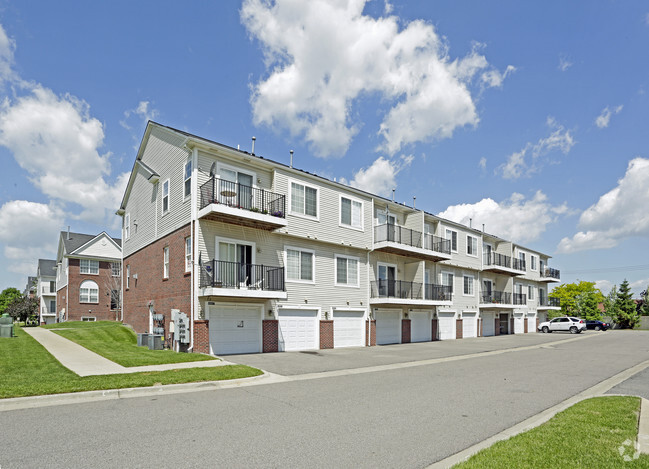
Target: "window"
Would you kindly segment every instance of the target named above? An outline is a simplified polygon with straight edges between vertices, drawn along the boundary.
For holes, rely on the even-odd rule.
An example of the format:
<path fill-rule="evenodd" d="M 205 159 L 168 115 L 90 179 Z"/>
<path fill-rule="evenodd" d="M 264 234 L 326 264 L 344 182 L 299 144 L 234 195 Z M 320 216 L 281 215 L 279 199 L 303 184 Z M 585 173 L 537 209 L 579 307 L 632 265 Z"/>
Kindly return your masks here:
<path fill-rule="evenodd" d="M 111 289 L 111 299 L 110 308 L 111 310 L 115 310 L 119 309 L 119 304 L 120 294 L 119 290 L 117 290 L 113 289 L 112 291 Z"/>
<path fill-rule="evenodd" d="M 534 288 L 532 285 L 528 285 L 528 300 L 534 300 Z"/>
<path fill-rule="evenodd" d="M 359 286 L 358 258 L 340 256 L 336 256 L 336 284 L 338 285 Z"/>
<path fill-rule="evenodd" d="M 525 270 L 526 264 L 525 266 L 526 260 L 526 254 L 523 252 L 519 252 L 520 268 L 521 270 Z"/>
<path fill-rule="evenodd" d="M 89 274 L 98 275 L 99 271 L 99 262 L 95 260 L 81 259 L 80 262 L 80 274 Z"/>
<path fill-rule="evenodd" d="M 79 293 L 79 299 L 80 303 L 98 303 L 99 290 L 97 284 L 91 280 L 87 280 L 81 283 Z"/>
<path fill-rule="evenodd" d="M 56 292 L 56 282 L 54 281 L 50 281 L 49 284 L 49 289 L 50 293 L 52 293 Z"/>
<path fill-rule="evenodd" d="M 163 248 L 163 278 L 167 279 L 168 277 L 169 279 L 169 248 L 168 246 Z"/>
<path fill-rule="evenodd" d="M 341 196 L 340 201 L 340 224 L 346 226 L 362 230 L 363 228 L 363 219 L 362 215 L 363 211 L 363 206 L 362 202 L 354 200 Z"/>
<path fill-rule="evenodd" d="M 96 321 L 96 317 L 88 317 L 84 316 L 80 319 L 84 322 L 94 322 Z"/>
<path fill-rule="evenodd" d="M 286 271 L 288 280 L 296 281 L 313 282 L 314 280 L 314 252 L 287 248 L 286 253 L 287 260 L 286 263 L 287 268 Z"/>
<path fill-rule="evenodd" d="M 377 225 L 381 225 L 388 224 L 395 225 L 397 224 L 397 220 L 395 215 L 390 214 L 385 211 L 387 210 L 378 210 L 376 211 L 377 219 Z"/>
<path fill-rule="evenodd" d="M 453 230 L 447 229 L 446 228 L 445 235 L 446 235 L 446 239 L 450 241 L 451 243 L 451 249 L 453 252 L 457 252 L 457 232 Z"/>
<path fill-rule="evenodd" d="M 126 213 L 124 219 L 124 238 L 125 240 L 129 239 L 130 235 L 130 213 Z"/>
<path fill-rule="evenodd" d="M 453 289 L 454 278 L 454 274 L 452 273 L 446 272 L 442 272 L 441 275 L 441 281 L 442 285 L 450 287 L 451 294 L 452 292 L 453 294 L 454 287 Z"/>
<path fill-rule="evenodd" d="M 191 185 L 192 165 L 191 156 L 187 161 L 184 166 L 184 197 L 187 198 L 191 193 Z"/>
<path fill-rule="evenodd" d="M 477 256 L 478 255 L 477 250 L 477 238 L 469 235 L 467 235 L 467 255 L 473 256 Z"/>
<path fill-rule="evenodd" d="M 463 285 L 464 287 L 463 294 L 469 296 L 473 296 L 474 294 L 474 277 L 472 276 L 464 275 L 463 278 Z"/>
<path fill-rule="evenodd" d="M 191 237 L 187 237 L 186 239 L 185 237 L 185 272 L 189 272 L 191 271 L 192 263 L 192 246 Z"/>
<path fill-rule="evenodd" d="M 294 214 L 317 218 L 318 215 L 317 210 L 317 202 L 318 194 L 317 189 L 294 182 L 291 182 L 291 191 L 290 195 L 291 201 L 290 208 L 291 206 L 291 213 Z"/>
<path fill-rule="evenodd" d="M 531 270 L 536 270 L 537 259 L 535 255 L 531 255 L 530 257 L 531 265 Z"/>
<path fill-rule="evenodd" d="M 128 289 L 130 286 L 130 265 L 127 265 L 126 270 L 126 288 Z"/>
<path fill-rule="evenodd" d="M 119 277 L 121 274 L 121 263 L 117 262 L 112 262 L 111 265 L 111 273 L 113 277 Z"/>
<path fill-rule="evenodd" d="M 56 313 L 56 301 L 54 300 L 50 300 L 49 305 L 49 312 L 52 313 Z"/>
<path fill-rule="evenodd" d="M 169 212 L 170 209 L 169 204 L 169 194 L 170 182 L 168 178 L 167 180 L 163 182 L 162 191 L 162 213 L 163 215 Z"/>

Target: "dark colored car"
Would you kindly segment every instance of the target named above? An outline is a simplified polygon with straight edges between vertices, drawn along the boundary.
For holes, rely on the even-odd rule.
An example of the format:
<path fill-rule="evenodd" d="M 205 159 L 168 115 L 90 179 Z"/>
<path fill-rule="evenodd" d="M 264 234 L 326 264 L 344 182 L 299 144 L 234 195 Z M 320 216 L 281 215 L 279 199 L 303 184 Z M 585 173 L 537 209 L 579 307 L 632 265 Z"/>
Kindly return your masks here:
<path fill-rule="evenodd" d="M 596 320 L 589 320 L 587 321 L 586 322 L 586 327 L 588 330 L 605 331 L 610 328 L 610 324 L 608 323 Z"/>

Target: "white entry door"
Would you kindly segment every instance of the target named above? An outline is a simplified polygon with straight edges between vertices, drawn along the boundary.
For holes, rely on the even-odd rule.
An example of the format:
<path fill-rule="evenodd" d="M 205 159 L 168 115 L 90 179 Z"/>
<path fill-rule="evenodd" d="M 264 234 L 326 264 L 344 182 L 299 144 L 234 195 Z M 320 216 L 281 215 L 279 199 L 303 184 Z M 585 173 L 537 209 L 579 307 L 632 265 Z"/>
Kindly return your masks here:
<path fill-rule="evenodd" d="M 454 313 L 446 312 L 447 313 L 442 312 L 438 313 L 438 315 L 439 340 L 451 340 L 456 339 L 456 321 Z"/>
<path fill-rule="evenodd" d="M 300 310 L 280 309 L 278 313 L 279 333 L 278 341 L 279 351 L 293 351 L 319 349 L 318 339 L 319 339 L 317 315 L 317 310 Z"/>
<path fill-rule="evenodd" d="M 210 353 L 214 355 L 249 353 L 261 353 L 261 308 L 253 306 L 232 305 L 228 306 L 223 306 L 211 306 L 209 310 L 209 331 Z"/>
<path fill-rule="evenodd" d="M 526 319 L 528 323 L 528 333 L 531 333 L 536 332 L 536 315 L 528 315 Z"/>
<path fill-rule="evenodd" d="M 380 310 L 375 313 L 376 325 L 376 344 L 381 345 L 399 343 L 401 342 L 401 318 L 400 311 L 386 310 Z"/>
<path fill-rule="evenodd" d="M 427 311 L 417 311 L 408 313 L 411 320 L 411 342 L 422 342 L 431 341 L 432 331 L 432 327 L 431 312 Z"/>
<path fill-rule="evenodd" d="M 477 313 L 463 313 L 463 318 L 462 322 L 463 328 L 463 335 L 462 333 L 463 338 L 468 338 L 477 337 Z"/>
<path fill-rule="evenodd" d="M 334 327 L 334 348 L 361 346 L 365 345 L 365 327 L 364 312 L 350 311 L 344 311 L 336 310 L 333 315 Z"/>

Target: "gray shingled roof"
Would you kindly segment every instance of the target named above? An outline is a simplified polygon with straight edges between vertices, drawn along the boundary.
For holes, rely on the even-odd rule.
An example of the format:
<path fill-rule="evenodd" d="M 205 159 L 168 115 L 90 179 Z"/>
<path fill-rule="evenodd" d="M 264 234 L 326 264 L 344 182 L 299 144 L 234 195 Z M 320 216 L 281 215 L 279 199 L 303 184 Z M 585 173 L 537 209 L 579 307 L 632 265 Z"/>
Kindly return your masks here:
<path fill-rule="evenodd" d="M 40 272 L 41 276 L 55 276 L 56 274 L 57 264 L 56 260 L 42 259 L 38 259 L 38 272 Z"/>
<path fill-rule="evenodd" d="M 77 233 L 70 232 L 68 240 L 68 231 L 62 231 L 61 234 L 65 249 L 68 254 L 76 250 L 80 247 L 87 243 L 99 235 L 92 235 Z M 111 238 L 118 244 L 121 248 L 121 239 L 116 238 Z"/>

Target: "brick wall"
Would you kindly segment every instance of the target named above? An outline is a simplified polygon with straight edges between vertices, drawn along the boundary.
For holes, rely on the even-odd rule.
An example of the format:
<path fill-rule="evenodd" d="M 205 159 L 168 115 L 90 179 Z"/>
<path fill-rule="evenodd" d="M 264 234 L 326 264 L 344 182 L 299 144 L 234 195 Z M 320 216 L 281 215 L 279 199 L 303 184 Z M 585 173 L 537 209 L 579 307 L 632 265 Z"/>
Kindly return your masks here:
<path fill-rule="evenodd" d="M 80 320 L 84 317 L 94 317 L 98 320 L 110 320 L 114 321 L 120 319 L 120 312 L 115 310 L 110 310 L 111 302 L 110 290 L 115 288 L 119 290 L 119 277 L 112 277 L 111 262 L 99 261 L 99 274 L 82 274 L 80 270 L 80 259 L 69 259 L 68 274 L 68 286 L 60 291 L 68 291 L 61 294 L 62 297 L 67 295 L 67 307 L 65 306 L 66 300 L 62 298 L 59 309 L 66 307 L 66 317 L 68 321 Z M 98 287 L 98 303 L 81 303 L 79 294 L 81 283 L 86 280 L 90 280 L 95 282 Z M 57 301 L 59 296 L 57 293 Z"/>
<path fill-rule="evenodd" d="M 320 320 L 320 349 L 330 349 L 334 348 L 334 324 L 333 320 Z"/>
<path fill-rule="evenodd" d="M 528 333 L 528 321 L 526 317 L 524 317 L 524 333 Z"/>
<path fill-rule="evenodd" d="M 279 320 L 262 320 L 262 332 L 263 346 L 262 351 L 263 353 L 278 352 L 278 336 Z"/>
<path fill-rule="evenodd" d="M 401 336 L 401 342 L 404 343 L 410 343 L 411 341 L 411 320 L 409 319 L 402 319 Z"/>
<path fill-rule="evenodd" d="M 510 321 L 509 334 L 514 334 L 514 319 L 513 314 L 510 318 Z"/>
<path fill-rule="evenodd" d="M 438 319 L 433 319 L 432 322 L 432 326 L 431 324 L 432 329 L 431 334 L 432 332 L 432 341 L 436 341 L 439 340 L 438 335 Z"/>
<path fill-rule="evenodd" d="M 369 346 L 376 346 L 376 323 L 375 319 L 370 321 L 366 322 L 366 336 L 368 340 L 366 343 Z"/>
<path fill-rule="evenodd" d="M 123 322 L 132 326 L 136 332 L 147 332 L 149 327 L 149 309 L 148 305 L 152 300 L 155 313 L 164 314 L 165 338 L 169 337 L 169 324 L 171 320 L 171 309 L 177 309 L 191 317 L 191 277 L 189 273 L 185 273 L 185 238 L 191 234 L 190 225 L 187 225 L 158 240 L 125 258 L 123 264 L 124 286 L 124 318 Z M 169 279 L 163 279 L 163 250 L 165 246 L 169 246 Z M 126 276 L 127 266 L 130 266 L 130 285 L 126 290 Z M 138 278 L 134 280 L 136 273 Z"/>
<path fill-rule="evenodd" d="M 494 328 L 495 336 L 499 336 L 500 334 L 500 319 L 496 317 L 494 320 Z"/>
<path fill-rule="evenodd" d="M 457 319 L 456 322 L 456 339 L 462 339 L 463 337 L 463 326 L 462 328 L 463 320 L 461 319 Z"/>
<path fill-rule="evenodd" d="M 205 320 L 194 320 L 194 347 L 193 351 L 197 353 L 203 353 L 208 354 L 210 353 L 209 342 L 209 321 Z"/>

